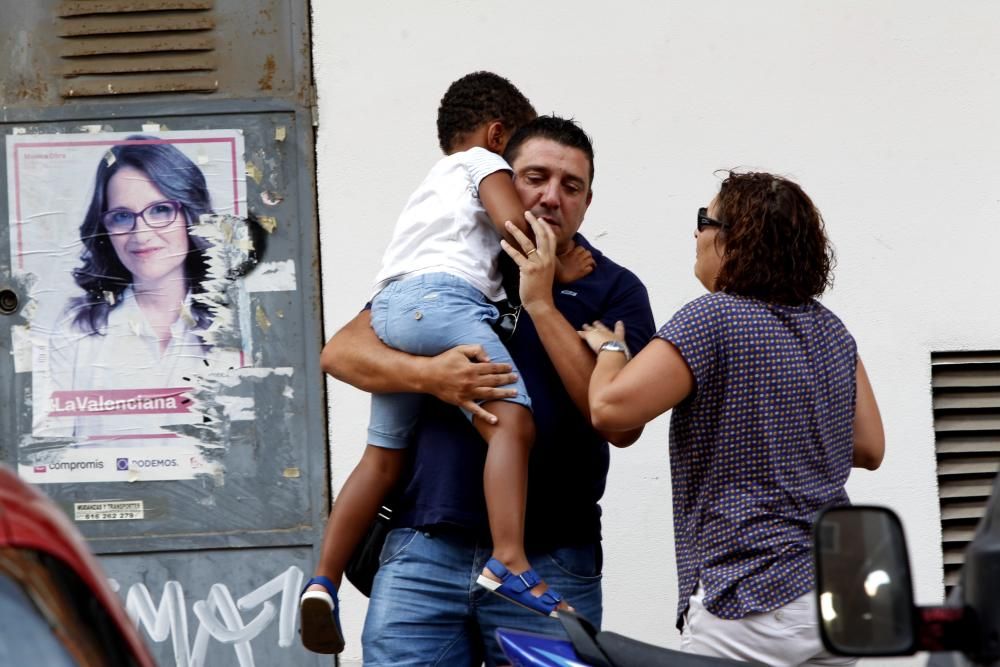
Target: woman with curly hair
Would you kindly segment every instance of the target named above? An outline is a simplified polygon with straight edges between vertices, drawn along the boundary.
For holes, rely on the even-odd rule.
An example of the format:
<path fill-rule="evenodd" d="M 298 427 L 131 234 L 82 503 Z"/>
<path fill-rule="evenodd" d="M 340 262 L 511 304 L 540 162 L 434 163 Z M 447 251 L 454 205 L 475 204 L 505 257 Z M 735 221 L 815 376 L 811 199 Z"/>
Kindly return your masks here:
<path fill-rule="evenodd" d="M 824 653 L 819 637 L 815 607 L 811 531 L 815 514 L 825 506 L 850 504 L 844 486 L 853 466 L 877 469 L 884 455 L 884 434 L 877 404 L 853 338 L 839 318 L 816 300 L 830 284 L 833 258 L 820 213 L 800 187 L 788 179 L 765 173 L 729 173 L 709 206 L 697 212 L 695 275 L 709 293 L 687 304 L 659 330 L 648 346 L 631 361 L 620 324 L 613 333 L 598 322 L 580 332 L 598 355 L 588 393 L 593 423 L 600 430 L 632 430 L 671 409 L 670 456 L 679 601 L 676 618 L 685 651 L 776 665 L 849 664 L 854 660 Z"/>
<path fill-rule="evenodd" d="M 90 203 L 80 227 L 81 265 L 72 274 L 83 294 L 70 300 L 58 331 L 49 341 L 48 364 L 53 396 L 49 416 L 57 418 L 55 429 L 67 430 L 66 416 L 74 415 L 72 436 L 124 438 L 159 433 L 159 425 L 191 422 L 190 401 L 183 392 L 192 385 L 193 377 L 213 368 L 238 366 L 239 353 L 210 346 L 203 336 L 212 324 L 213 313 L 202 296 L 208 268 L 206 251 L 211 242 L 189 232 L 203 214 L 212 213 L 210 195 L 202 170 L 173 144 L 150 136 L 133 135 L 108 149 L 97 166 Z M 114 407 L 140 405 L 145 406 L 137 412 Z M 150 404 L 150 389 L 161 399 Z M 163 398 L 164 389 L 175 392 Z"/>

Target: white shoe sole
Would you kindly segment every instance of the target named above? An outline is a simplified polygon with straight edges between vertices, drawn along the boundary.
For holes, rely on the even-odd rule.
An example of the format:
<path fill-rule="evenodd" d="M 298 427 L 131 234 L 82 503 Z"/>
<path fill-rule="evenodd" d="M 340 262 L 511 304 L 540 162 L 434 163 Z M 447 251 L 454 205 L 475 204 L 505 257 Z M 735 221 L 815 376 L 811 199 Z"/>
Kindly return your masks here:
<path fill-rule="evenodd" d="M 300 612 L 301 634 L 303 646 L 312 652 L 326 654 L 334 654 L 342 652 L 344 648 L 344 639 L 334 620 L 333 613 L 334 605 L 332 597 L 328 593 L 321 591 L 308 591 L 300 597 Z"/>

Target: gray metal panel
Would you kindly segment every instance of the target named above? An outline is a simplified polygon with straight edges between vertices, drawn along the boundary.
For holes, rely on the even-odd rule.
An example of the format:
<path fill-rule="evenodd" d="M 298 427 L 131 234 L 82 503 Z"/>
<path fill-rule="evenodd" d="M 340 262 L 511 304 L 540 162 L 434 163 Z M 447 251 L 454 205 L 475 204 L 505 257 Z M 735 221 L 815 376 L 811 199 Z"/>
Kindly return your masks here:
<path fill-rule="evenodd" d="M 279 224 L 269 238 L 264 261 L 295 260 L 299 288 L 294 292 L 264 292 L 252 294 L 252 307 L 269 315 L 270 326 L 265 333 L 255 324 L 256 367 L 294 367 L 289 400 L 282 382 L 266 378 L 252 387 L 258 419 L 237 425 L 227 446 L 225 484 L 219 487 L 209 480 L 104 484 L 99 483 L 43 485 L 44 489 L 67 509 L 75 502 L 106 498 L 144 499 L 151 516 L 139 525 L 129 521 L 77 523 L 103 558 L 111 576 L 121 584 L 123 600 L 134 583 L 144 583 L 158 606 L 168 580 L 186 591 L 183 610 L 174 606 L 170 614 L 187 616 L 190 632 L 186 649 L 176 638 L 181 631 L 168 626 L 170 636 L 162 637 L 144 629 L 162 664 L 195 664 L 173 661 L 186 650 L 194 657 L 204 655 L 209 665 L 329 664 L 329 658 L 304 653 L 295 634 L 288 645 L 288 626 L 297 628 L 297 606 L 280 614 L 281 596 L 270 599 L 274 615 L 257 635 L 256 625 L 237 631 L 235 637 L 252 637 L 244 644 L 202 628 L 194 603 L 222 596 L 222 585 L 238 600 L 281 574 L 290 586 L 311 570 L 327 507 L 325 424 L 322 377 L 318 367 L 321 338 L 321 323 L 311 118 L 307 112 L 280 101 L 218 102 L 211 104 L 177 104 L 153 108 L 95 107 L 91 117 L 69 114 L 65 108 L 31 113 L 36 122 L 27 125 L 10 116 L 0 128 L 7 135 L 16 126 L 31 132 L 71 131 L 100 118 L 109 129 L 131 131 L 152 120 L 173 129 L 242 128 L 249 161 L 262 171 L 260 185 L 248 178 L 247 200 L 259 214 L 273 216 Z M 11 381 L 0 383 L 0 404 L 18 408 L 0 410 L 0 426 L 19 437 L 6 439 L 0 455 L 9 462 L 17 461 L 17 444 L 30 433 L 30 384 L 23 374 L 14 374 L 12 355 L 0 353 L 0 376 Z M 0 234 L 0 285 L 11 285 L 9 234 Z M 1 318 L 0 347 L 10 348 L 10 324 L 25 322 L 17 315 Z M 247 625 L 265 610 L 263 605 L 239 611 Z M 264 191 L 282 195 L 280 202 L 267 206 L 260 198 Z M 0 188 L 0 211 L 7 212 L 6 188 Z M 300 477 L 285 477 L 285 470 L 298 467 Z M 0 183 L 6 183 L 6 163 L 1 163 Z M 276 140 L 276 128 L 285 128 L 284 141 Z M 198 632 L 208 633 L 197 643 Z"/>
<path fill-rule="evenodd" d="M 88 77 L 63 78 L 83 61 L 59 57 L 71 40 L 57 37 L 57 10 L 90 2 L 43 1 L 5 4 L 0 47 L 8 56 L 0 76 L 0 131 L 7 135 L 17 126 L 26 132 L 79 131 L 85 125 L 99 124 L 109 130 L 134 131 L 155 122 L 172 130 L 242 128 L 246 155 L 260 172 L 260 183 L 247 179 L 247 200 L 254 212 L 276 219 L 263 261 L 293 260 L 296 268 L 296 291 L 252 292 L 253 331 L 255 367 L 291 367 L 291 377 L 267 377 L 240 387 L 254 398 L 255 420 L 235 423 L 226 437 L 224 485 L 208 478 L 165 482 L 49 484 L 42 487 L 66 509 L 74 502 L 113 498 L 145 500 L 149 518 L 137 521 L 78 522 L 126 600 L 136 610 L 149 601 L 151 614 L 162 613 L 163 627 L 141 623 L 160 664 L 230 666 L 331 664 L 330 658 L 304 652 L 297 637 L 297 583 L 312 570 L 328 506 L 324 385 L 318 362 L 322 338 L 314 159 L 309 10 L 306 0 L 215 0 L 210 11 L 217 29 L 186 33 L 202 41 L 188 53 L 209 55 L 219 82 L 216 92 L 63 99 L 59 87 Z M 0 428 L 8 436 L 0 445 L 0 460 L 15 464 L 22 437 L 30 444 L 31 424 L 25 421 L 31 398 L 31 382 L 14 370 L 10 327 L 26 321 L 17 315 L 0 317 L 0 407 Z M 7 286 L 24 295 L 26 287 L 11 282 L 8 219 L 0 218 L 0 293 Z M 207 4 L 169 1 L 158 5 L 169 10 Z M 104 63 L 114 69 L 148 66 L 126 60 Z M 7 214 L 6 188 L 0 186 L 0 216 Z M 0 183 L 7 183 L 7 164 L 0 158 Z M 129 5 L 156 6 L 156 0 L 139 0 Z M 277 139 L 276 128 L 285 128 L 284 140 Z"/>
<path fill-rule="evenodd" d="M 191 99 L 269 97 L 294 100 L 307 107 L 311 102 L 310 48 L 307 3 L 300 0 L 216 0 L 214 9 L 201 12 L 217 26 L 214 30 L 186 31 L 187 37 L 200 35 L 213 38 L 206 44 L 214 47 L 217 65 L 212 78 L 219 82 L 216 92 L 195 92 L 185 94 Z M 65 82 L 72 81 L 84 86 L 94 86 L 106 80 L 107 76 L 62 79 L 61 74 L 69 59 L 59 56 L 75 41 L 58 35 L 63 25 L 80 19 L 58 17 L 59 0 L 39 0 L 35 2 L 6 2 L 3 8 L 4 31 L 0 35 L 0 48 L 5 55 L 5 66 L 0 73 L 0 107 L 40 108 L 74 105 L 74 98 L 65 99 L 60 94 Z M 142 98 L 149 101 L 177 99 L 177 95 L 155 93 Z M 100 24 L 102 18 L 115 21 L 114 15 L 93 15 L 86 22 Z M 142 80 L 144 75 L 135 75 L 133 83 Z M 157 75 L 145 75 L 146 79 L 155 80 Z M 177 4 L 162 2 L 164 6 Z"/>

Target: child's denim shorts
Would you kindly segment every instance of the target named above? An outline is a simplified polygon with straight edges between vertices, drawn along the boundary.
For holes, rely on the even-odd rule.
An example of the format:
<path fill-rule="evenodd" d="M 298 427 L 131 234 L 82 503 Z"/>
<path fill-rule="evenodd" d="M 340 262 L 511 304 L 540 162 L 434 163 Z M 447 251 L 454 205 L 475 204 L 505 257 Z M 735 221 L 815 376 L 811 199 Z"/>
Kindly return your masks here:
<path fill-rule="evenodd" d="M 416 355 L 433 356 L 459 345 L 476 344 L 483 346 L 491 362 L 514 365 L 510 354 L 492 327 L 499 317 L 499 311 L 480 291 L 463 279 L 446 273 L 427 273 L 390 283 L 374 297 L 371 309 L 372 327 L 381 340 L 390 347 Z M 394 449 L 405 448 L 417 422 L 422 401 L 422 395 L 408 393 L 372 394 L 368 444 Z M 517 389 L 517 396 L 504 399 L 531 408 L 531 402 L 519 372 L 517 380 L 507 387 Z M 469 419 L 472 413 L 462 409 Z"/>

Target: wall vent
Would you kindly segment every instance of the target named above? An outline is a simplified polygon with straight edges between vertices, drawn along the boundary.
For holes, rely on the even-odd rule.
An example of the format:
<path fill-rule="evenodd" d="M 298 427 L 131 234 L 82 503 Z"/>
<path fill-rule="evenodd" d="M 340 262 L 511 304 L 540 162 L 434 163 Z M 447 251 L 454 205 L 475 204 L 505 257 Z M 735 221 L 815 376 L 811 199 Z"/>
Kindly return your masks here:
<path fill-rule="evenodd" d="M 212 0 L 62 0 L 56 9 L 61 63 L 59 93 L 65 98 L 163 93 L 210 93 L 218 89 L 215 19 Z"/>
<path fill-rule="evenodd" d="M 965 549 L 973 537 L 978 520 L 983 516 L 994 480 L 1000 467 L 1000 351 L 932 353 L 932 385 L 937 467 L 942 528 L 942 540 L 946 593 L 957 583 Z"/>

